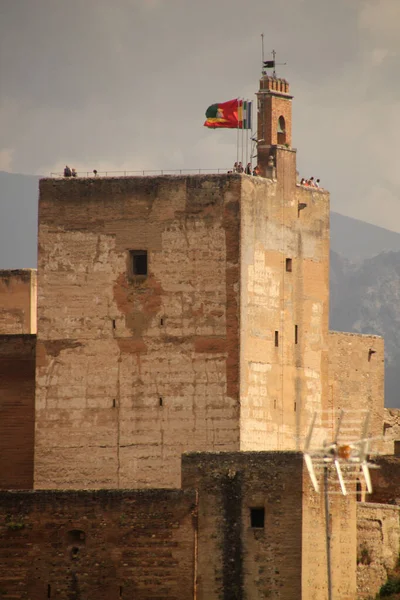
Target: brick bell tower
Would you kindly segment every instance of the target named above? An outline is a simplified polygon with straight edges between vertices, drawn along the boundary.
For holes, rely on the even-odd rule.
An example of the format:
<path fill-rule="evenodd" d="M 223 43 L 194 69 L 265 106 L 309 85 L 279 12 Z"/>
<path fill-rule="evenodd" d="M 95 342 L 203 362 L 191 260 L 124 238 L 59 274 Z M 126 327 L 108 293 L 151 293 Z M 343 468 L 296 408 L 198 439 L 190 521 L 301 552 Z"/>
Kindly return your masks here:
<path fill-rule="evenodd" d="M 292 179 L 294 185 L 296 178 L 296 151 L 291 147 L 292 141 L 292 97 L 289 90 L 289 84 L 286 80 L 273 76 L 263 75 L 260 80 L 260 87 L 257 93 L 258 117 L 258 128 L 257 159 L 262 176 L 281 181 L 285 172 L 287 180 Z"/>

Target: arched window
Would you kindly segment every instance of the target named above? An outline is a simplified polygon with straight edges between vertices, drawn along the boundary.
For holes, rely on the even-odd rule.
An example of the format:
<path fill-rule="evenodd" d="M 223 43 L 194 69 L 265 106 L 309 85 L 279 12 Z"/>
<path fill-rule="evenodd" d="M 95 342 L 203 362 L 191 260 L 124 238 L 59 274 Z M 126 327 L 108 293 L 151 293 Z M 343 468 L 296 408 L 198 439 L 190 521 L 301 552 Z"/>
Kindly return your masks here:
<path fill-rule="evenodd" d="M 283 116 L 280 116 L 278 120 L 277 137 L 277 144 L 282 145 L 286 143 L 286 127 L 285 120 Z"/>

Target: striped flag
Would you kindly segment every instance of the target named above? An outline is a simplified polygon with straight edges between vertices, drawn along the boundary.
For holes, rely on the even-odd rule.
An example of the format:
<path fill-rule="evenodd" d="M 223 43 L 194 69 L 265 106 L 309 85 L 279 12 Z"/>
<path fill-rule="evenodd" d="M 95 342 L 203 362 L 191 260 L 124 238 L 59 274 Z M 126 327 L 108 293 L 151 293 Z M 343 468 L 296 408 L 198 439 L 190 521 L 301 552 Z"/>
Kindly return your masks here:
<path fill-rule="evenodd" d="M 245 100 L 238 100 L 238 120 L 239 122 L 238 127 L 241 129 L 252 129 L 252 102 Z"/>

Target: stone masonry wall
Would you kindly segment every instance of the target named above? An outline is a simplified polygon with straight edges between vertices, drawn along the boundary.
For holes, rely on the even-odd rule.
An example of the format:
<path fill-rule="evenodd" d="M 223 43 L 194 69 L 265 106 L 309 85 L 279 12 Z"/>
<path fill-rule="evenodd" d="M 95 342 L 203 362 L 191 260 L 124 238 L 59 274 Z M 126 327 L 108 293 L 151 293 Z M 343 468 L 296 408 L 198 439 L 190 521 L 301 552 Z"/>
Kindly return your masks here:
<path fill-rule="evenodd" d="M 31 489 L 33 485 L 34 432 L 35 378 L 35 351 L 36 335 L 0 335 L 0 489 Z"/>
<path fill-rule="evenodd" d="M 194 571 L 194 534 L 195 492 L 155 490 L 149 491 L 54 492 L 50 491 L 32 492 L 0 492 L 0 596 L 17 600 L 42 600 L 46 598 L 61 600 L 161 600 L 189 600 L 193 597 Z"/>
<path fill-rule="evenodd" d="M 41 180 L 40 185 L 39 216 L 38 316 L 35 488 L 172 487 L 179 485 L 181 452 L 192 450 L 235 450 L 239 444 L 238 388 L 239 250 L 239 208 L 241 179 L 239 175 L 217 176 L 57 180 Z M 130 250 L 148 250 L 148 278 L 131 276 Z"/>
<path fill-rule="evenodd" d="M 392 456 L 378 456 L 373 459 L 373 463 L 378 467 L 370 470 L 373 492 L 367 498 L 368 501 L 376 503 L 400 505 L 400 458 L 397 456 Z"/>
<path fill-rule="evenodd" d="M 295 152 L 281 151 L 280 161 L 289 162 L 280 174 L 279 180 L 244 178 L 241 208 L 241 363 L 241 450 L 302 449 L 304 435 L 314 412 L 322 409 L 327 387 L 327 352 L 329 297 L 329 195 L 323 191 L 303 188 L 295 185 Z"/>
<path fill-rule="evenodd" d="M 36 333 L 36 270 L 32 269 L 22 269 L 20 270 L 0 270 L 0 334 L 32 334 Z"/>
<path fill-rule="evenodd" d="M 353 492 L 344 497 L 340 492 L 335 469 L 331 467 L 328 471 L 329 522 L 331 557 L 332 591 L 334 600 L 354 600 L 356 596 L 356 559 L 357 539 L 356 516 L 356 497 Z M 321 491 L 316 492 L 311 484 L 308 471 L 304 469 L 302 530 L 303 534 L 302 555 L 302 600 L 328 600 L 327 565 L 327 548 L 326 517 L 323 473 L 316 471 Z"/>
<path fill-rule="evenodd" d="M 396 566 L 398 561 L 400 544 L 399 507 L 380 504 L 358 503 L 357 508 L 357 591 L 359 600 L 374 598 L 380 587 L 388 579 L 388 572 Z"/>
<path fill-rule="evenodd" d="M 386 454 L 393 454 L 394 450 L 394 443 L 396 440 L 400 440 L 400 410 L 392 408 L 385 408 L 383 416 L 384 440 L 384 450 Z"/>
<path fill-rule="evenodd" d="M 214 454 L 200 453 L 184 455 L 182 461 L 182 485 L 184 489 L 197 488 L 199 496 L 198 529 L 198 600 L 260 600 L 264 598 L 283 598 L 287 600 L 327 600 L 327 584 L 325 518 L 323 494 L 318 494 L 311 488 L 308 473 L 304 468 L 302 454 L 293 452 L 242 452 Z M 356 587 L 356 535 L 355 498 L 335 495 L 330 498 L 330 512 L 332 519 L 332 562 L 335 573 L 334 597 L 340 600 L 354 600 Z M 264 510 L 264 525 L 252 522 L 252 513 Z"/>
<path fill-rule="evenodd" d="M 280 597 L 290 600 L 301 600 L 302 540 L 302 458 L 301 454 L 240 452 L 215 454 L 201 453 L 182 456 L 182 487 L 186 489 L 197 488 L 199 495 L 198 531 L 198 579 L 197 600 L 251 600 Z M 265 510 L 264 527 L 251 527 L 251 508 Z"/>
<path fill-rule="evenodd" d="M 337 332 L 329 331 L 329 403 L 331 408 L 358 411 L 367 409 L 370 413 L 370 436 L 378 439 L 383 435 L 384 392 L 384 339 L 377 336 Z M 372 450 L 380 450 L 382 444 L 380 438 L 371 447 Z M 358 437 L 362 434 L 360 430 Z"/>

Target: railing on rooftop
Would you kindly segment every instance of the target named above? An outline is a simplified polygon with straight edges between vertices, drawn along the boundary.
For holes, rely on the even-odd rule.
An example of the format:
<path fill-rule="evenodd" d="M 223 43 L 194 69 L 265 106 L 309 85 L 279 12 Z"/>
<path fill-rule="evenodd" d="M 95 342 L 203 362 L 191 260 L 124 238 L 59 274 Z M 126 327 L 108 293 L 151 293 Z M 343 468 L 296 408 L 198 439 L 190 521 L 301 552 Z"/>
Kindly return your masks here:
<path fill-rule="evenodd" d="M 167 175 L 179 175 L 202 174 L 220 174 L 232 172 L 232 168 L 220 168 L 218 169 L 186 169 L 164 170 L 156 170 L 116 171 L 98 171 L 95 175 L 93 171 L 86 172 L 82 171 L 76 172 L 76 177 L 112 177 L 135 176 L 144 176 Z M 64 178 L 64 174 L 61 172 L 52 172 L 49 176 L 57 178 L 57 177 Z"/>

